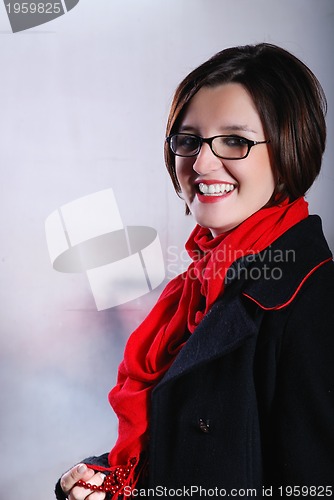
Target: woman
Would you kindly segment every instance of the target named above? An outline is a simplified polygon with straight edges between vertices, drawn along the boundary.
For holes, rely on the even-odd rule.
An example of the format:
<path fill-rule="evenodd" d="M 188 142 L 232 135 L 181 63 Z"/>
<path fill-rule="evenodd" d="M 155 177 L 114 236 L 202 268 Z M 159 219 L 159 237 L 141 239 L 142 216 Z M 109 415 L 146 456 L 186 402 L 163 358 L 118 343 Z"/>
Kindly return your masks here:
<path fill-rule="evenodd" d="M 177 193 L 186 201 L 186 213 L 192 213 L 197 225 L 185 246 L 193 260 L 187 271 L 170 282 L 150 314 L 129 339 L 119 371 L 117 384 L 110 394 L 110 401 L 119 418 L 119 438 L 110 454 L 89 458 L 63 475 L 56 489 L 58 497 L 72 500 L 114 498 L 144 495 L 193 497 L 212 496 L 291 496 L 299 487 L 304 496 L 330 496 L 334 482 L 334 285 L 334 265 L 317 216 L 310 216 L 304 196 L 319 173 L 325 145 L 325 98 L 319 82 L 304 64 L 284 49 L 268 44 L 225 49 L 191 72 L 176 90 L 168 121 L 165 155 L 167 167 Z"/>

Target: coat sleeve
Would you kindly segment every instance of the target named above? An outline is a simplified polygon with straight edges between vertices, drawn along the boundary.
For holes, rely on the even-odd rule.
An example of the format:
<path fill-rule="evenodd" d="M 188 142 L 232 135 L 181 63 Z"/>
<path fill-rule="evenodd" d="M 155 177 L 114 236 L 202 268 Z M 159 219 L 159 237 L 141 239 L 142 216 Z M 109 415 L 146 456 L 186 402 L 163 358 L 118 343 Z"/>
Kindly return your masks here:
<path fill-rule="evenodd" d="M 272 455 L 274 481 L 279 485 L 319 486 L 334 486 L 334 275 L 334 266 L 332 265 L 313 276 L 307 281 L 290 307 L 281 342 L 277 365 L 275 393 L 271 412 L 272 450 L 267 451 Z"/>
<path fill-rule="evenodd" d="M 93 465 L 93 464 L 104 467 L 109 467 L 108 458 L 109 453 L 105 453 L 100 456 L 95 456 L 89 457 L 81 461 L 80 463 L 83 463 Z M 56 484 L 55 489 L 55 495 L 57 500 L 66 500 L 67 498 L 62 489 L 60 485 L 60 479 L 59 479 Z"/>

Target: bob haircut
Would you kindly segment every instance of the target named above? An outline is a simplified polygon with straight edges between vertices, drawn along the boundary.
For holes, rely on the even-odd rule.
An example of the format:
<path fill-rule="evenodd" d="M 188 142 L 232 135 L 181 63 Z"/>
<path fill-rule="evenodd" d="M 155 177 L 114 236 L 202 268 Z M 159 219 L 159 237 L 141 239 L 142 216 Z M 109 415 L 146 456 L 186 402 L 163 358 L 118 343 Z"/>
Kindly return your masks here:
<path fill-rule="evenodd" d="M 326 98 L 320 83 L 308 67 L 291 53 L 275 45 L 265 43 L 229 48 L 218 53 L 195 69 L 182 81 L 176 90 L 172 103 L 167 123 L 166 136 L 177 132 L 187 108 L 193 96 L 203 87 L 212 87 L 231 82 L 242 84 L 252 97 L 263 126 L 266 138 L 270 140 L 269 147 L 270 158 L 276 185 L 273 195 L 266 206 L 278 204 L 287 198 L 292 201 L 305 194 L 311 186 L 319 173 L 326 141 L 326 130 L 325 115 L 327 108 Z M 175 171 L 175 158 L 166 141 L 165 146 L 165 162 L 176 192 L 180 196 L 181 190 Z M 191 213 L 186 206 L 186 214 Z"/>

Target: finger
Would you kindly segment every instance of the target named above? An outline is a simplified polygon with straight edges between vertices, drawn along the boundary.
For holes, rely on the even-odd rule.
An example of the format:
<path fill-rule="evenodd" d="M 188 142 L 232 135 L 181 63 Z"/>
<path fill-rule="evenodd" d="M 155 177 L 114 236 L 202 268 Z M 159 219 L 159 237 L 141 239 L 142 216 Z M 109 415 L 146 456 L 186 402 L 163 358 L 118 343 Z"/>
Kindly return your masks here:
<path fill-rule="evenodd" d="M 70 493 L 68 497 L 69 500 L 83 500 L 87 498 L 87 497 L 91 500 L 104 500 L 107 495 L 103 492 L 95 491 L 92 489 L 84 488 L 80 486 L 74 486 Z M 96 473 L 88 482 L 92 485 L 101 486 L 104 481 L 105 475 L 101 473 Z"/>
<path fill-rule="evenodd" d="M 106 497 L 106 493 L 102 492 L 95 492 L 89 496 L 88 499 L 89 500 L 104 500 Z"/>
<path fill-rule="evenodd" d="M 91 481 L 90 482 L 89 480 L 90 484 L 95 484 L 98 486 L 102 485 L 104 481 L 106 476 L 102 473 L 97 473 Z M 106 497 L 106 493 L 104 492 L 100 492 L 96 491 L 93 493 L 89 495 L 88 500 L 104 500 Z"/>
<path fill-rule="evenodd" d="M 94 475 L 94 471 L 90 469 L 84 464 L 79 464 L 71 469 L 62 476 L 60 481 L 60 485 L 64 493 L 68 493 L 73 487 L 79 479 L 86 481 L 90 480 Z"/>

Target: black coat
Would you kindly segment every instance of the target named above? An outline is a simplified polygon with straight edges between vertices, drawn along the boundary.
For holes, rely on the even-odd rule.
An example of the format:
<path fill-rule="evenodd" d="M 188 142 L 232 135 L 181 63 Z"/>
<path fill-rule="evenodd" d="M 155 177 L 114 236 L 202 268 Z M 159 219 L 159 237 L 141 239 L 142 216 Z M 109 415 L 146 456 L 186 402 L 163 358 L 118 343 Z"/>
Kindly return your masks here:
<path fill-rule="evenodd" d="M 256 496 L 243 490 L 257 489 L 257 496 L 261 496 L 262 487 L 273 488 L 273 495 L 286 497 L 285 491 L 276 488 L 292 486 L 316 487 L 319 494 L 334 485 L 334 266 L 331 253 L 324 238 L 319 217 L 312 215 L 289 230 L 261 254 L 238 260 L 231 268 L 223 297 L 217 301 L 192 335 L 152 394 L 150 426 L 149 475 L 150 498 L 160 497 L 160 488 L 164 488 L 167 496 L 173 496 L 173 491 L 185 498 L 202 498 L 207 493 L 218 497 L 223 495 L 246 498 Z"/>
<path fill-rule="evenodd" d="M 322 233 L 320 218 L 311 216 L 288 231 L 271 246 L 271 252 L 262 252 L 259 258 L 252 262 L 242 261 L 233 266 L 240 271 L 230 274 L 236 278 L 227 287 L 222 299 L 215 304 L 191 337 L 164 378 L 153 391 L 152 402 L 150 460 L 150 486 L 162 485 L 172 488 L 197 485 L 207 488 L 243 489 L 285 485 L 316 486 L 334 485 L 334 264 Z M 257 280 L 260 268 L 262 276 Z"/>

